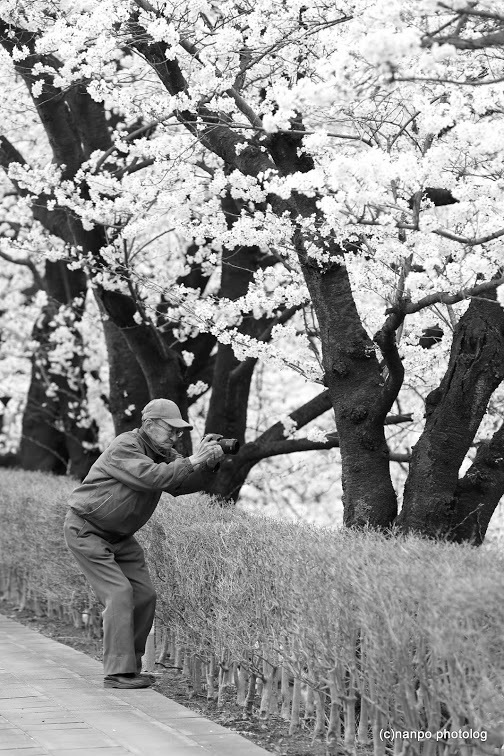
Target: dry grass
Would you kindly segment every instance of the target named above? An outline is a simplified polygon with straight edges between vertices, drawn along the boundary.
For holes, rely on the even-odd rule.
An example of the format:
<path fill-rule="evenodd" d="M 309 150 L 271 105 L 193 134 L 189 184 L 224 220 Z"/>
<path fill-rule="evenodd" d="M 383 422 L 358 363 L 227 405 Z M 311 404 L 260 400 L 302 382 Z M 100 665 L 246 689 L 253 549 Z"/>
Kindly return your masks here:
<path fill-rule="evenodd" d="M 247 515 L 234 509 L 221 509 L 204 496 L 194 495 L 175 500 L 167 496 L 140 535 L 159 595 L 158 626 L 168 628 L 172 652 L 198 683 L 202 662 L 209 665 L 217 658 L 220 686 L 241 680 L 241 698 L 246 709 L 245 690 L 257 674 L 264 717 L 277 712 L 284 695 L 283 716 L 290 716 L 293 730 L 300 712 L 286 702 L 295 679 L 314 691 L 314 733 L 328 739 L 328 752 L 336 753 L 337 741 L 343 738 L 348 751 L 372 738 L 377 756 L 389 745 L 380 733 L 381 728 L 435 733 L 430 741 L 421 744 L 412 736 L 408 747 L 415 752 L 441 752 L 446 745 L 434 742 L 437 730 L 473 730 L 472 737 L 451 740 L 449 749 L 491 753 L 503 743 L 504 679 L 504 557 L 497 548 L 476 549 L 409 538 L 386 538 L 374 532 L 335 531 Z M 4 578 L 4 591 L 17 594 L 20 601 L 36 600 L 42 608 L 71 613 L 77 623 L 91 595 L 66 549 L 62 537 L 62 523 L 71 481 L 35 474 L 0 470 L 0 565 Z M 473 735 L 484 730 L 487 742 Z M 311 693 L 304 705 L 310 715 Z"/>

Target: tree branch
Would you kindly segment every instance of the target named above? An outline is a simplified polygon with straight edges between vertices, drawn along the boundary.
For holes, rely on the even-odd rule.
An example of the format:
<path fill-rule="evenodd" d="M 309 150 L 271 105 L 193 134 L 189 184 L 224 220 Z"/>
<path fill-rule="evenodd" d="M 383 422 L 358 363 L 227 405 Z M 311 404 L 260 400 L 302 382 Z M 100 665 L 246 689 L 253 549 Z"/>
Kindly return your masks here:
<path fill-rule="evenodd" d="M 326 389 L 300 407 L 289 414 L 288 418 L 295 423 L 295 427 L 299 429 L 317 417 L 329 410 L 332 406 L 329 394 L 329 390 Z M 284 438 L 285 428 L 283 422 L 278 422 L 269 428 L 256 438 L 254 443 L 261 446 L 265 445 Z"/>
<path fill-rule="evenodd" d="M 452 84 L 460 86 L 487 86 L 493 84 L 501 83 L 504 79 L 502 76 L 494 79 L 457 80 L 443 77 L 399 76 L 394 75 L 390 80 L 394 82 L 428 82 L 442 84 Z"/>
<path fill-rule="evenodd" d="M 295 423 L 295 427 L 299 429 L 332 408 L 329 392 L 330 391 L 326 389 L 300 407 L 289 414 L 288 418 Z M 285 426 L 283 422 L 278 422 L 259 435 L 251 445 L 255 448 L 261 449 L 261 458 L 269 456 L 266 451 L 263 455 L 262 451 L 268 448 L 277 442 L 283 442 L 285 440 Z M 384 419 L 384 425 L 399 424 L 405 422 L 409 422 L 413 419 L 411 414 L 401 414 L 399 415 L 391 415 Z M 338 437 L 336 433 L 327 436 L 332 440 Z M 315 448 L 330 448 L 323 445 Z"/>
<path fill-rule="evenodd" d="M 439 229 L 433 231 L 433 233 L 442 237 L 458 242 L 467 246 L 476 246 L 480 244 L 484 244 L 488 242 L 501 237 L 504 236 L 504 229 L 500 229 L 500 230 L 484 236 L 473 239 L 458 236 L 449 232 Z"/>
<path fill-rule="evenodd" d="M 73 243 L 73 237 L 68 226 L 68 222 L 66 212 L 61 209 L 50 211 L 47 208 L 47 202 L 48 198 L 42 195 L 37 197 L 31 195 L 27 189 L 21 188 L 15 180 L 10 179 L 16 188 L 18 195 L 22 197 L 29 197 L 32 199 L 31 206 L 33 217 L 51 233 L 68 243 Z M 10 166 L 15 163 L 26 166 L 27 163 L 22 155 L 5 136 L 0 135 L 0 165 L 7 174 Z"/>
<path fill-rule="evenodd" d="M 276 167 L 273 160 L 255 144 L 250 144 L 243 150 L 237 149 L 242 140 L 241 136 L 235 133 L 228 123 L 229 117 L 201 105 L 196 112 L 184 111 L 177 111 L 176 115 L 179 121 L 209 150 L 220 157 L 227 165 L 235 167 L 246 175 L 256 176 L 259 172 L 275 171 Z M 169 59 L 166 53 L 166 45 L 146 39 L 145 30 L 137 21 L 132 20 L 129 25 L 133 31 L 136 27 L 140 32 L 137 38 L 133 38 L 131 45 L 153 67 L 162 83 L 171 95 L 181 94 L 187 90 L 187 84 L 177 59 Z M 156 12 L 146 0 L 134 0 L 137 4 L 145 10 Z M 198 130 L 201 123 L 204 130 Z"/>
<path fill-rule="evenodd" d="M 36 65 L 58 67 L 60 63 L 49 56 L 39 55 L 36 51 L 37 34 L 13 26 L 0 19 L 0 43 L 11 57 L 17 46 L 28 47 L 29 53 L 22 62 L 14 62 L 15 69 L 26 85 L 48 137 L 55 158 L 60 167 L 64 166 L 62 172 L 63 178 L 72 178 L 79 168 L 83 160 L 83 154 L 78 132 L 69 110 L 63 91 L 50 82 L 49 73 L 33 74 Z M 42 89 L 39 95 L 33 96 L 33 84 L 37 81 L 42 83 Z"/>
<path fill-rule="evenodd" d="M 19 265 L 27 267 L 31 272 L 33 276 L 35 285 L 42 291 L 47 291 L 47 288 L 43 279 L 33 262 L 27 258 L 23 258 L 17 259 L 0 250 L 0 257 L 10 263 Z"/>
<path fill-rule="evenodd" d="M 132 163 L 128 165 L 121 168 L 114 172 L 114 177 L 120 180 L 122 178 L 126 175 L 130 175 L 154 164 L 156 159 L 150 158 L 139 161 L 135 158 Z"/>
<path fill-rule="evenodd" d="M 334 132 L 324 132 L 325 136 L 332 138 L 344 139 L 362 142 L 368 146 L 373 147 L 372 142 L 359 135 L 354 135 L 346 133 Z M 232 129 L 253 130 L 261 132 L 265 134 L 271 135 L 271 133 L 265 129 L 261 120 L 259 125 L 255 125 L 237 122 L 232 123 L 228 122 L 226 126 Z M 320 132 L 317 131 L 294 129 L 278 129 L 274 134 L 285 135 L 295 135 L 304 136 L 315 135 Z M 208 121 L 197 120 L 191 120 L 191 124 L 196 125 L 211 125 L 212 122 Z"/>
<path fill-rule="evenodd" d="M 252 125 L 261 128 L 263 123 L 259 117 L 234 87 L 231 87 L 224 91 L 233 98 L 238 108 L 246 117 Z M 187 52 L 196 60 L 203 65 L 199 56 L 199 52 L 196 47 L 187 40 L 181 39 L 180 42 L 181 47 Z M 146 0 L 135 0 L 136 4 L 144 10 L 154 14 L 157 18 L 159 15 L 154 7 Z M 221 77 L 222 73 L 216 68 L 217 75 Z"/>
<path fill-rule="evenodd" d="M 449 44 L 458 49 L 472 50 L 483 49 L 490 47 L 495 47 L 504 45 L 504 31 L 499 31 L 494 33 L 475 38 L 465 39 L 455 36 L 449 36 L 436 38 L 430 37 L 426 37 L 422 40 L 421 47 L 430 48 L 434 44 L 440 45 Z"/>
<path fill-rule="evenodd" d="M 444 9 L 457 14 L 460 16 L 471 16 L 494 20 L 504 23 L 504 16 L 498 13 L 491 11 L 486 11 L 478 10 L 470 6 L 470 5 L 463 8 L 454 8 L 442 2 L 439 2 L 439 6 Z"/>
<path fill-rule="evenodd" d="M 407 414 L 393 415 L 389 415 L 386 419 L 385 417 L 384 425 L 389 425 L 398 424 L 406 422 L 410 422 L 414 419 L 411 413 L 405 413 Z"/>
<path fill-rule="evenodd" d="M 418 312 L 423 309 L 437 303 L 452 304 L 487 293 L 497 288 L 504 283 L 504 277 L 500 277 L 490 281 L 488 281 L 468 289 L 464 289 L 455 294 L 451 294 L 447 292 L 438 292 L 427 296 L 415 303 L 407 303 L 404 307 L 405 314 L 412 314 Z M 394 312 L 394 307 L 386 312 Z"/>
<path fill-rule="evenodd" d="M 256 463 L 262 459 L 280 455 L 306 451 L 327 450 L 334 448 L 340 448 L 339 437 L 335 436 L 324 442 L 318 442 L 307 439 L 309 438 L 291 439 L 286 439 L 274 442 L 266 447 L 258 447 L 255 443 L 248 445 L 243 448 L 244 454 L 244 459 Z M 411 457 L 411 453 L 406 453 L 390 452 L 389 457 L 390 461 L 403 462 L 409 462 Z"/>
<path fill-rule="evenodd" d="M 159 120 L 152 121 L 145 125 L 124 136 L 121 136 L 121 140 L 125 142 L 129 142 L 133 141 L 143 133 L 152 129 L 158 125 L 165 122 L 176 115 L 172 112 L 164 118 Z M 94 168 L 93 173 L 97 173 L 106 161 L 118 148 L 116 144 L 111 145 L 99 159 Z"/>

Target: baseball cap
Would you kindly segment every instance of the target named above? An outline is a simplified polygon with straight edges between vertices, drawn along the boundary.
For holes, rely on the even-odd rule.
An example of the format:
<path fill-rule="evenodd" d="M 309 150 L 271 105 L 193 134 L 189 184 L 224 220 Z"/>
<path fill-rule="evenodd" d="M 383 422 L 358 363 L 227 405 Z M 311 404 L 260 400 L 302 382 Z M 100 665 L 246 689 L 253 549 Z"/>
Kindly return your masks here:
<path fill-rule="evenodd" d="M 164 419 L 170 426 L 177 428 L 183 428 L 192 429 L 193 426 L 182 419 L 180 411 L 178 407 L 173 401 L 162 398 L 158 398 L 150 401 L 144 408 L 142 412 L 142 422 L 149 418 L 154 419 Z"/>

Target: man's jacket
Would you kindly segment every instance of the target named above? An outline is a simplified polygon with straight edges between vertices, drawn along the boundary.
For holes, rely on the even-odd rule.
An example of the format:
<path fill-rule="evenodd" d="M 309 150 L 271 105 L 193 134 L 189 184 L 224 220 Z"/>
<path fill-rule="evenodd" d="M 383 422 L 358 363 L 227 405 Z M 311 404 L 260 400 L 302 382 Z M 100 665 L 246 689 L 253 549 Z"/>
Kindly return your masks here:
<path fill-rule="evenodd" d="M 97 528 L 115 536 L 130 536 L 142 527 L 152 515 L 163 491 L 173 494 L 180 491 L 180 487 L 195 472 L 191 462 L 174 452 L 169 452 L 167 457 L 160 456 L 143 430 L 137 429 L 119 435 L 98 458 L 83 481 L 71 494 L 69 504 L 75 512 Z M 172 461 L 159 461 L 168 459 Z"/>

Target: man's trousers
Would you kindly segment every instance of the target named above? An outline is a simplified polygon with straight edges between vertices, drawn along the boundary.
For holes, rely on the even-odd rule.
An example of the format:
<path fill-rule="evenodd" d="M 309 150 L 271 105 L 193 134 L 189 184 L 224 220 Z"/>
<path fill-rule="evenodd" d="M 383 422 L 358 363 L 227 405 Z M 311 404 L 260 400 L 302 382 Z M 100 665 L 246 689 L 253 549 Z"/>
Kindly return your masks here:
<path fill-rule="evenodd" d="M 65 519 L 64 532 L 67 545 L 104 608 L 103 616 L 103 659 L 105 675 L 140 672 L 146 641 L 154 619 L 156 596 L 145 561 L 143 550 L 134 537 L 116 539 L 94 527 L 70 509 Z"/>

